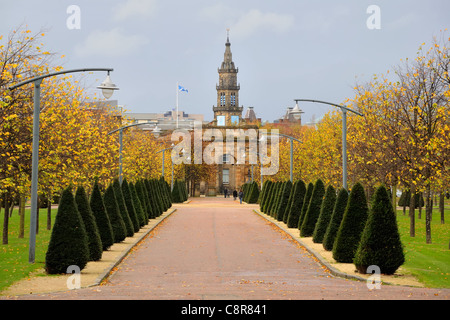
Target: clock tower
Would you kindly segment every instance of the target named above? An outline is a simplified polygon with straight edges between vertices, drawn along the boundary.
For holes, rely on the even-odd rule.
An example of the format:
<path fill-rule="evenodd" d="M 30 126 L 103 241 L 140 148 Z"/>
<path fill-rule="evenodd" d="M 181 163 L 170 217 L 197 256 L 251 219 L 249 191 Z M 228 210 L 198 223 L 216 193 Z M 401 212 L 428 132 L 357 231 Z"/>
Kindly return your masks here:
<path fill-rule="evenodd" d="M 227 36 L 227 41 L 225 45 L 224 61 L 222 62 L 221 66 L 218 70 L 219 76 L 219 83 L 216 87 L 217 93 L 217 105 L 213 107 L 215 121 L 217 126 L 238 126 L 241 122 L 243 107 L 239 107 L 239 94 L 240 86 L 237 82 L 237 76 L 238 70 L 232 60 L 231 46 L 228 33 Z"/>

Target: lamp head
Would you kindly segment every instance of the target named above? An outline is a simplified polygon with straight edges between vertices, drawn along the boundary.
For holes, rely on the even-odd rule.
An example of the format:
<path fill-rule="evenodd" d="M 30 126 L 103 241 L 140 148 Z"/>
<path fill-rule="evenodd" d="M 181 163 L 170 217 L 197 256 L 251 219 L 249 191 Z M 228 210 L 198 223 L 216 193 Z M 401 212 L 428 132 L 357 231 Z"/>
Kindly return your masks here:
<path fill-rule="evenodd" d="M 102 82 L 100 86 L 97 87 L 97 88 L 102 90 L 103 96 L 107 99 L 109 99 L 113 94 L 114 90 L 119 90 L 119 88 L 113 83 L 112 82 L 110 78 L 109 71 L 108 72 L 106 79 Z"/>

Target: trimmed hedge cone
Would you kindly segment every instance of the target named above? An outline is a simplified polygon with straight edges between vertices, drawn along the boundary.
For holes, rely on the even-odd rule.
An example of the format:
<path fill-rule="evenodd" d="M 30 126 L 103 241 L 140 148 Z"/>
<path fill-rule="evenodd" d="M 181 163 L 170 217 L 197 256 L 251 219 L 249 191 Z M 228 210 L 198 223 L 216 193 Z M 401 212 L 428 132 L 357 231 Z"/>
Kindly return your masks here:
<path fill-rule="evenodd" d="M 330 251 L 333 249 L 333 245 L 340 225 L 347 205 L 349 193 L 345 188 L 341 188 L 338 194 L 332 215 L 329 222 L 325 233 L 324 238 L 322 243 L 325 250 Z"/>
<path fill-rule="evenodd" d="M 78 266 L 81 271 L 84 268 L 89 260 L 89 254 L 88 241 L 84 224 L 78 210 L 71 190 L 68 188 L 63 191 L 59 205 L 48 248 L 46 255 L 45 267 L 47 274 L 57 274 L 66 273 L 69 266 L 73 265 Z"/>
<path fill-rule="evenodd" d="M 114 236 L 110 220 L 105 207 L 103 199 L 98 182 L 95 181 L 93 189 L 90 200 L 90 207 L 92 211 L 94 217 L 96 221 L 102 244 L 103 251 L 108 250 L 114 243 Z"/>
<path fill-rule="evenodd" d="M 89 255 L 89 261 L 97 261 L 101 259 L 103 250 L 100 236 L 96 222 L 90 207 L 86 193 L 84 188 L 81 186 L 77 188 L 75 195 L 75 201 L 77 205 L 77 208 L 83 220 L 87 235 L 88 239 Z"/>
<path fill-rule="evenodd" d="M 288 214 L 287 224 L 288 228 L 297 228 L 300 215 L 302 209 L 306 191 L 306 187 L 305 183 L 301 180 L 299 180 L 294 184 L 293 197 L 293 198 L 291 206 L 289 210 L 289 216 Z"/>
<path fill-rule="evenodd" d="M 376 191 L 373 198 L 372 204 L 363 233 L 354 259 L 354 263 L 357 269 L 361 273 L 366 273 L 369 266 L 374 265 L 378 266 L 383 274 L 394 274 L 397 269 L 403 264 L 405 260 L 397 224 L 395 212 L 393 208 L 387 191 L 384 186 L 380 186 Z"/>
<path fill-rule="evenodd" d="M 321 208 L 320 214 L 314 229 L 313 238 L 313 243 L 322 243 L 326 230 L 332 215 L 336 200 L 336 191 L 333 186 L 329 185 L 327 189 L 325 195 Z"/>
<path fill-rule="evenodd" d="M 308 237 L 312 236 L 319 216 L 325 191 L 324 185 L 321 179 L 318 179 L 315 184 L 314 187 L 308 209 L 302 222 L 302 225 L 300 231 L 300 235 L 303 237 Z"/>
<path fill-rule="evenodd" d="M 121 215 L 119 209 L 113 187 L 112 185 L 109 185 L 106 190 L 104 196 L 104 200 L 106 211 L 110 219 L 113 232 L 114 236 L 114 242 L 117 243 L 123 241 L 126 237 L 126 229 L 125 224 Z"/>
<path fill-rule="evenodd" d="M 333 250 L 333 257 L 337 262 L 346 263 L 353 263 L 353 259 L 357 249 L 367 219 L 368 211 L 367 202 L 363 186 L 359 183 L 356 183 L 353 187 L 350 193 L 347 206 L 334 243 Z"/>

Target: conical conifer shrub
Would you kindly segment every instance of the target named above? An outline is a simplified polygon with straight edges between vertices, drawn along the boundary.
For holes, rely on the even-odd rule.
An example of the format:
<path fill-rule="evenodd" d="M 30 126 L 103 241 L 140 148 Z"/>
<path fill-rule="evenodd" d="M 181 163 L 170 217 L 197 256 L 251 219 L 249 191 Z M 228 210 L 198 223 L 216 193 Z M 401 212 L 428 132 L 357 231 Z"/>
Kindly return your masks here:
<path fill-rule="evenodd" d="M 122 189 L 120 183 L 118 179 L 115 179 L 113 183 L 114 194 L 115 194 L 120 214 L 121 214 L 126 230 L 126 236 L 131 238 L 134 234 L 134 229 L 133 224 L 129 215 L 125 202 L 122 192 Z"/>
<path fill-rule="evenodd" d="M 129 215 L 133 225 L 133 228 L 134 232 L 138 232 L 140 228 L 140 224 L 139 221 L 134 204 L 134 203 L 129 185 L 127 181 L 127 179 L 124 179 L 121 186 L 124 199 L 127 209 Z"/>
<path fill-rule="evenodd" d="M 179 180 L 175 180 L 172 191 L 172 198 L 174 203 L 179 203 L 183 202 L 183 198 L 181 196 L 181 191 L 179 189 L 180 187 L 178 181 Z"/>
<path fill-rule="evenodd" d="M 159 216 L 164 210 L 164 206 L 161 197 L 158 192 L 156 185 L 155 185 L 153 180 L 143 180 L 143 189 L 144 193 L 146 196 L 148 204 L 150 205 L 151 209 L 149 213 L 149 219 L 153 219 Z"/>
<path fill-rule="evenodd" d="M 248 203 L 251 204 L 257 203 L 259 197 L 259 193 L 260 193 L 258 184 L 254 181 L 251 186 L 249 196 L 247 200 Z"/>
<path fill-rule="evenodd" d="M 113 185 L 112 184 L 107 187 L 104 196 L 104 201 L 106 210 L 110 219 L 113 232 L 114 236 L 114 242 L 117 243 L 123 241 L 126 237 L 126 227 L 122 217 L 120 213 L 116 198 L 114 191 Z"/>
<path fill-rule="evenodd" d="M 292 184 L 292 185 L 288 200 L 287 204 L 284 210 L 283 217 L 283 222 L 287 224 L 287 220 L 289 215 L 291 205 L 292 205 L 294 195 L 294 191 L 298 183 L 298 180 Z"/>
<path fill-rule="evenodd" d="M 267 198 L 267 195 L 268 193 L 272 182 L 270 180 L 266 180 L 263 184 L 263 188 L 262 189 L 260 198 L 259 207 L 261 212 L 264 212 L 263 209 L 265 202 Z"/>
<path fill-rule="evenodd" d="M 263 212 L 266 214 L 268 214 L 269 207 L 273 197 L 274 192 L 276 188 L 277 182 L 273 182 L 271 181 L 270 187 L 268 191 L 268 193 L 265 200 L 264 199 Z"/>
<path fill-rule="evenodd" d="M 292 204 L 289 210 L 289 213 L 287 221 L 287 227 L 290 228 L 297 228 L 298 226 L 298 222 L 304 202 L 306 190 L 306 186 L 305 184 L 302 180 L 298 180 L 295 185 Z"/>
<path fill-rule="evenodd" d="M 325 250 L 330 251 L 333 249 L 333 245 L 346 208 L 348 200 L 348 191 L 342 187 L 339 191 L 334 208 L 333 207 L 333 212 L 327 227 L 322 244 Z"/>
<path fill-rule="evenodd" d="M 300 230 L 305 216 L 309 205 L 314 187 L 314 185 L 311 181 L 307 186 L 304 200 L 300 215 L 298 221 L 298 229 Z"/>
<path fill-rule="evenodd" d="M 359 183 L 356 183 L 353 187 L 350 193 L 347 206 L 334 243 L 333 248 L 333 257 L 337 262 L 346 263 L 352 263 L 361 238 L 361 235 L 366 223 L 368 212 L 367 202 L 363 186 Z"/>
<path fill-rule="evenodd" d="M 315 228 L 313 235 L 313 242 L 318 243 L 322 243 L 325 233 L 332 215 L 336 200 L 336 191 L 332 185 L 329 185 L 327 188 L 324 199 L 322 203 L 320 214 L 317 222 Z"/>
<path fill-rule="evenodd" d="M 67 187 L 63 192 L 61 197 L 50 240 L 46 254 L 45 267 L 47 273 L 52 274 L 57 274 L 66 273 L 69 266 L 74 265 L 78 266 L 82 271 L 89 260 L 89 254 L 88 241 L 84 224 L 78 210 L 71 190 Z"/>
<path fill-rule="evenodd" d="M 399 233 L 396 219 L 396 215 L 387 191 L 384 186 L 380 186 L 375 193 L 366 223 L 354 259 L 354 263 L 357 269 L 361 273 L 367 273 L 367 268 L 372 265 L 378 266 L 383 274 L 394 274 L 397 269 L 404 263 L 405 259 Z"/>
<path fill-rule="evenodd" d="M 75 201 L 77 205 L 77 208 L 83 220 L 87 235 L 88 240 L 89 254 L 89 261 L 97 261 L 101 259 L 103 251 L 102 243 L 95 218 L 91 210 L 86 193 L 84 187 L 81 186 L 77 188 L 75 196 Z"/>
<path fill-rule="evenodd" d="M 283 188 L 280 194 L 280 197 L 277 209 L 276 210 L 276 218 L 279 222 L 283 220 L 285 210 L 288 203 L 289 198 L 291 191 L 292 186 L 292 182 L 289 180 L 284 183 Z"/>
<path fill-rule="evenodd" d="M 136 211 L 136 215 L 139 223 L 140 228 L 141 227 L 146 225 L 146 219 L 145 215 L 144 210 L 142 207 L 141 202 L 137 193 L 135 186 L 131 181 L 129 184 L 129 188 L 132 196 L 133 202 L 134 207 Z"/>
<path fill-rule="evenodd" d="M 145 195 L 142 182 L 139 180 L 135 183 L 134 187 L 135 186 L 136 193 L 140 201 L 142 209 L 143 209 L 145 224 L 146 226 L 148 223 L 148 221 L 150 217 L 149 212 L 151 215 L 151 209 L 149 209 L 150 204 L 147 203 L 148 201 L 146 196 Z"/>
<path fill-rule="evenodd" d="M 300 230 L 300 235 L 303 237 L 312 237 L 318 218 L 319 217 L 325 191 L 324 185 L 321 179 L 318 179 L 315 184 L 309 205 L 308 209 L 302 222 L 302 226 Z"/>
<path fill-rule="evenodd" d="M 114 243 L 114 236 L 110 220 L 106 210 L 98 181 L 96 180 L 93 187 L 93 191 L 92 191 L 89 204 L 97 225 L 102 243 L 102 247 L 103 251 L 108 250 Z"/>

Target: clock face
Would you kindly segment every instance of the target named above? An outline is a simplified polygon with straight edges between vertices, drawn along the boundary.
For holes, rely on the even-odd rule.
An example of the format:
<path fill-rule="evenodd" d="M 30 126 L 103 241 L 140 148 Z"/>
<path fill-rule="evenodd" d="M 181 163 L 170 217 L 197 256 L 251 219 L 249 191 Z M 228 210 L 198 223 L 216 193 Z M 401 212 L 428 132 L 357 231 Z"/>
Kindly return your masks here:
<path fill-rule="evenodd" d="M 239 123 L 239 116 L 231 116 L 231 124 L 234 125 L 238 125 Z"/>
<path fill-rule="evenodd" d="M 222 116 L 217 116 L 217 125 L 220 126 L 225 126 L 225 116 L 221 115 Z"/>

